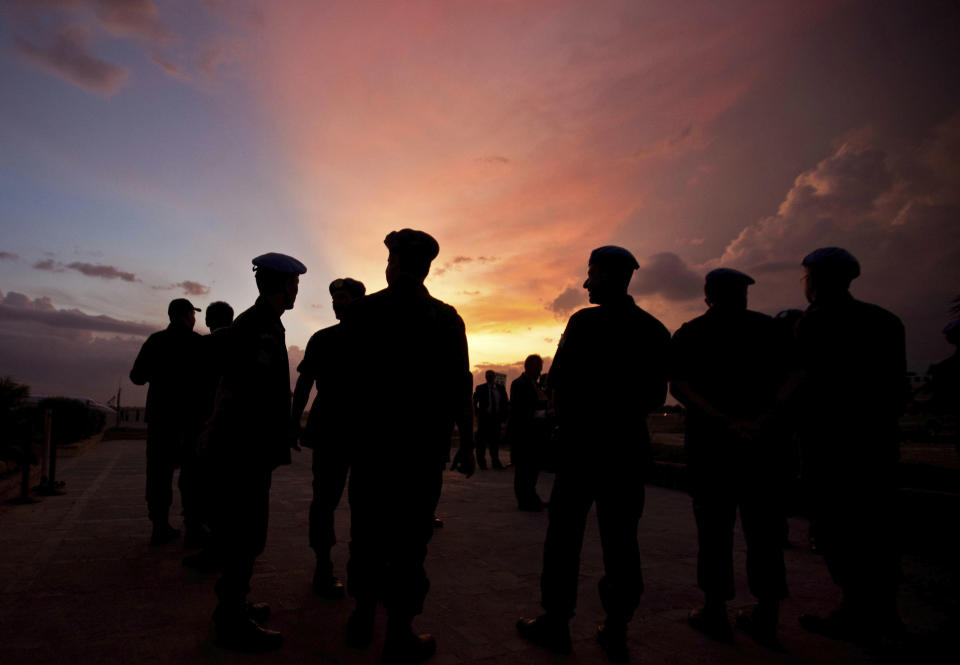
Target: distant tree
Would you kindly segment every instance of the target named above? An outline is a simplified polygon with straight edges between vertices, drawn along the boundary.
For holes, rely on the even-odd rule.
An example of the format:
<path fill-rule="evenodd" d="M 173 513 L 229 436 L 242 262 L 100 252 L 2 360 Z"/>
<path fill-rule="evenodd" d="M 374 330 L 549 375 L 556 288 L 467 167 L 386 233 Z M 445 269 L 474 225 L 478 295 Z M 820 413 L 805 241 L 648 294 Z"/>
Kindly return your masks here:
<path fill-rule="evenodd" d="M 18 383 L 8 376 L 0 377 L 0 459 L 16 461 L 18 464 L 22 463 L 29 442 L 30 436 L 28 419 L 25 414 L 24 404 L 29 395 L 29 387 Z"/>

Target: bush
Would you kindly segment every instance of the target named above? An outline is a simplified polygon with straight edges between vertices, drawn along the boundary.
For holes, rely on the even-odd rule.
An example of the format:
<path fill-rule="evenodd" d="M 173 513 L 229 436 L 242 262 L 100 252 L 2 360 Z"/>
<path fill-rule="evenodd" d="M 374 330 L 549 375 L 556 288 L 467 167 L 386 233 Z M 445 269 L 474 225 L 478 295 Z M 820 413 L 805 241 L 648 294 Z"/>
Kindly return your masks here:
<path fill-rule="evenodd" d="M 31 439 L 28 413 L 23 405 L 29 394 L 28 386 L 16 383 L 9 377 L 0 377 L 0 459 L 21 462 Z"/>
<path fill-rule="evenodd" d="M 42 422 L 43 414 L 46 409 L 52 409 L 52 445 L 63 445 L 73 443 L 87 438 L 101 431 L 105 424 L 105 414 L 100 411 L 91 408 L 81 401 L 73 399 L 56 397 L 41 400 L 38 405 L 39 429 L 42 433 Z"/>

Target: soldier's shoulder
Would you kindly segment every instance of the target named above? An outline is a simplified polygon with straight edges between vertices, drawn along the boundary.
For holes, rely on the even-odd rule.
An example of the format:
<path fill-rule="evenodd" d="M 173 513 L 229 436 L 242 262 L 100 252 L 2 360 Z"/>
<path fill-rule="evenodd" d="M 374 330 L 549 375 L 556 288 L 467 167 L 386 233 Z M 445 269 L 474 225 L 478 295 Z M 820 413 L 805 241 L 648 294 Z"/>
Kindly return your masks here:
<path fill-rule="evenodd" d="M 890 327 L 903 327 L 902 321 L 899 317 L 888 310 L 878 305 L 857 300 L 853 300 L 857 315 L 878 325 L 884 325 Z"/>
<path fill-rule="evenodd" d="M 338 323 L 318 330 L 312 334 L 308 341 L 308 347 L 312 345 L 323 345 L 335 341 L 340 338 L 343 333 L 342 325 Z"/>
<path fill-rule="evenodd" d="M 669 332 L 663 323 L 656 317 L 641 307 L 634 305 L 633 311 L 637 321 L 649 334 L 665 337 L 669 337 Z"/>

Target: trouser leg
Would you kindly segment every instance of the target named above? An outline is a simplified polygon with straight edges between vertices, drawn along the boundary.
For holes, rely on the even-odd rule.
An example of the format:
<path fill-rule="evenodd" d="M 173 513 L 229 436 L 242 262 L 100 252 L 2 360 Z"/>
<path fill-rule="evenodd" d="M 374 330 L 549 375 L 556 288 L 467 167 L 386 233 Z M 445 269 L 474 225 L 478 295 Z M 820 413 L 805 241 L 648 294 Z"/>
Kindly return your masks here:
<path fill-rule="evenodd" d="M 266 541 L 268 527 L 271 475 L 270 471 L 255 469 L 237 471 L 222 479 L 218 486 L 218 505 L 214 531 L 217 553 L 222 566 L 222 574 L 215 586 L 215 591 L 221 606 L 225 608 L 235 608 L 245 604 L 255 560 L 263 552 Z"/>
<path fill-rule="evenodd" d="M 442 476 L 438 469 L 407 474 L 412 484 L 405 483 L 410 499 L 395 503 L 390 513 L 391 534 L 388 545 L 388 557 L 384 593 L 384 604 L 389 617 L 394 618 L 403 623 L 422 613 L 424 601 L 430 585 L 424 565 L 427 553 L 427 545 L 433 534 L 433 518 L 440 495 Z"/>
<path fill-rule="evenodd" d="M 735 596 L 732 552 L 733 548 L 733 535 L 736 518 L 736 499 L 727 492 L 703 488 L 695 490 L 693 501 L 694 514 L 697 527 L 698 539 L 697 579 L 699 588 L 712 600 L 728 601 Z"/>
<path fill-rule="evenodd" d="M 502 463 L 499 458 L 500 433 L 501 427 L 500 422 L 494 422 L 490 426 L 488 446 L 490 454 L 491 465 L 495 467 L 501 467 Z"/>
<path fill-rule="evenodd" d="M 548 525 L 544 549 L 543 571 L 541 577 L 541 604 L 548 614 L 564 620 L 572 618 L 575 612 L 581 552 L 587 515 L 593 500 L 592 487 L 581 478 L 575 477 L 568 471 L 561 471 L 557 475 L 550 500 Z"/>
<path fill-rule="evenodd" d="M 332 451 L 317 447 L 313 453 L 313 496 L 309 513 L 309 542 L 316 555 L 318 566 L 325 563 L 329 566 L 329 575 L 333 577 L 333 569 L 329 551 L 336 544 L 335 521 L 335 512 L 342 497 L 349 468 L 345 455 L 338 451 Z"/>
<path fill-rule="evenodd" d="M 386 566 L 385 546 L 387 523 L 381 506 L 392 498 L 386 493 L 385 478 L 367 465 L 354 464 L 350 473 L 348 492 L 351 514 L 349 556 L 347 567 L 349 594 L 360 603 L 373 604 L 380 598 Z"/>
<path fill-rule="evenodd" d="M 478 427 L 475 445 L 475 452 L 477 464 L 480 468 L 484 468 L 486 464 L 485 452 L 487 447 L 489 435 L 488 431 L 489 427 L 486 418 L 481 416 L 478 422 Z"/>
<path fill-rule="evenodd" d="M 783 533 L 786 519 L 779 489 L 770 487 L 754 487 L 745 492 L 740 503 L 740 516 L 747 547 L 747 577 L 751 594 L 762 601 L 780 601 L 787 597 L 786 575 L 783 552 Z"/>
<path fill-rule="evenodd" d="M 172 503 L 172 486 L 174 471 L 176 467 L 176 453 L 171 449 L 173 442 L 164 440 L 148 440 L 146 451 L 147 462 L 146 467 L 146 488 L 145 492 L 149 519 L 156 524 L 167 524 L 169 516 L 169 510 Z"/>
<path fill-rule="evenodd" d="M 539 468 L 528 446 L 525 442 L 518 441 L 513 444 L 514 448 L 512 453 L 514 469 L 514 493 L 519 505 L 525 505 L 537 503 L 539 499 L 536 492 L 536 485 L 539 472 Z"/>
<path fill-rule="evenodd" d="M 203 475 L 201 471 L 201 461 L 198 457 L 196 447 L 192 445 L 184 450 L 181 461 L 178 482 L 178 486 L 180 493 L 184 523 L 190 528 L 200 528 L 205 521 L 204 517 L 203 496 Z"/>
<path fill-rule="evenodd" d="M 628 480 L 598 489 L 597 506 L 597 515 L 602 548 L 605 573 L 599 584 L 600 597 L 608 618 L 608 625 L 625 625 L 631 619 L 643 593 L 643 582 L 637 532 L 644 501 L 644 486 L 635 480 Z"/>

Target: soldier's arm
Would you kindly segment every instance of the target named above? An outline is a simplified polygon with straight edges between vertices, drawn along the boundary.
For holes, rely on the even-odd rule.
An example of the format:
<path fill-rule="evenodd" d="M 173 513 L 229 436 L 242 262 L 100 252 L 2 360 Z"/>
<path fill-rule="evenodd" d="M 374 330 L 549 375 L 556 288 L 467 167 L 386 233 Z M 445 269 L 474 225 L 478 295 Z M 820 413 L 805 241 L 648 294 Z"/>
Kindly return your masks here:
<path fill-rule="evenodd" d="M 132 383 L 136 385 L 143 385 L 150 381 L 152 377 L 152 370 L 154 362 L 154 338 L 151 334 L 144 343 L 139 352 L 130 373 L 129 377 Z"/>

